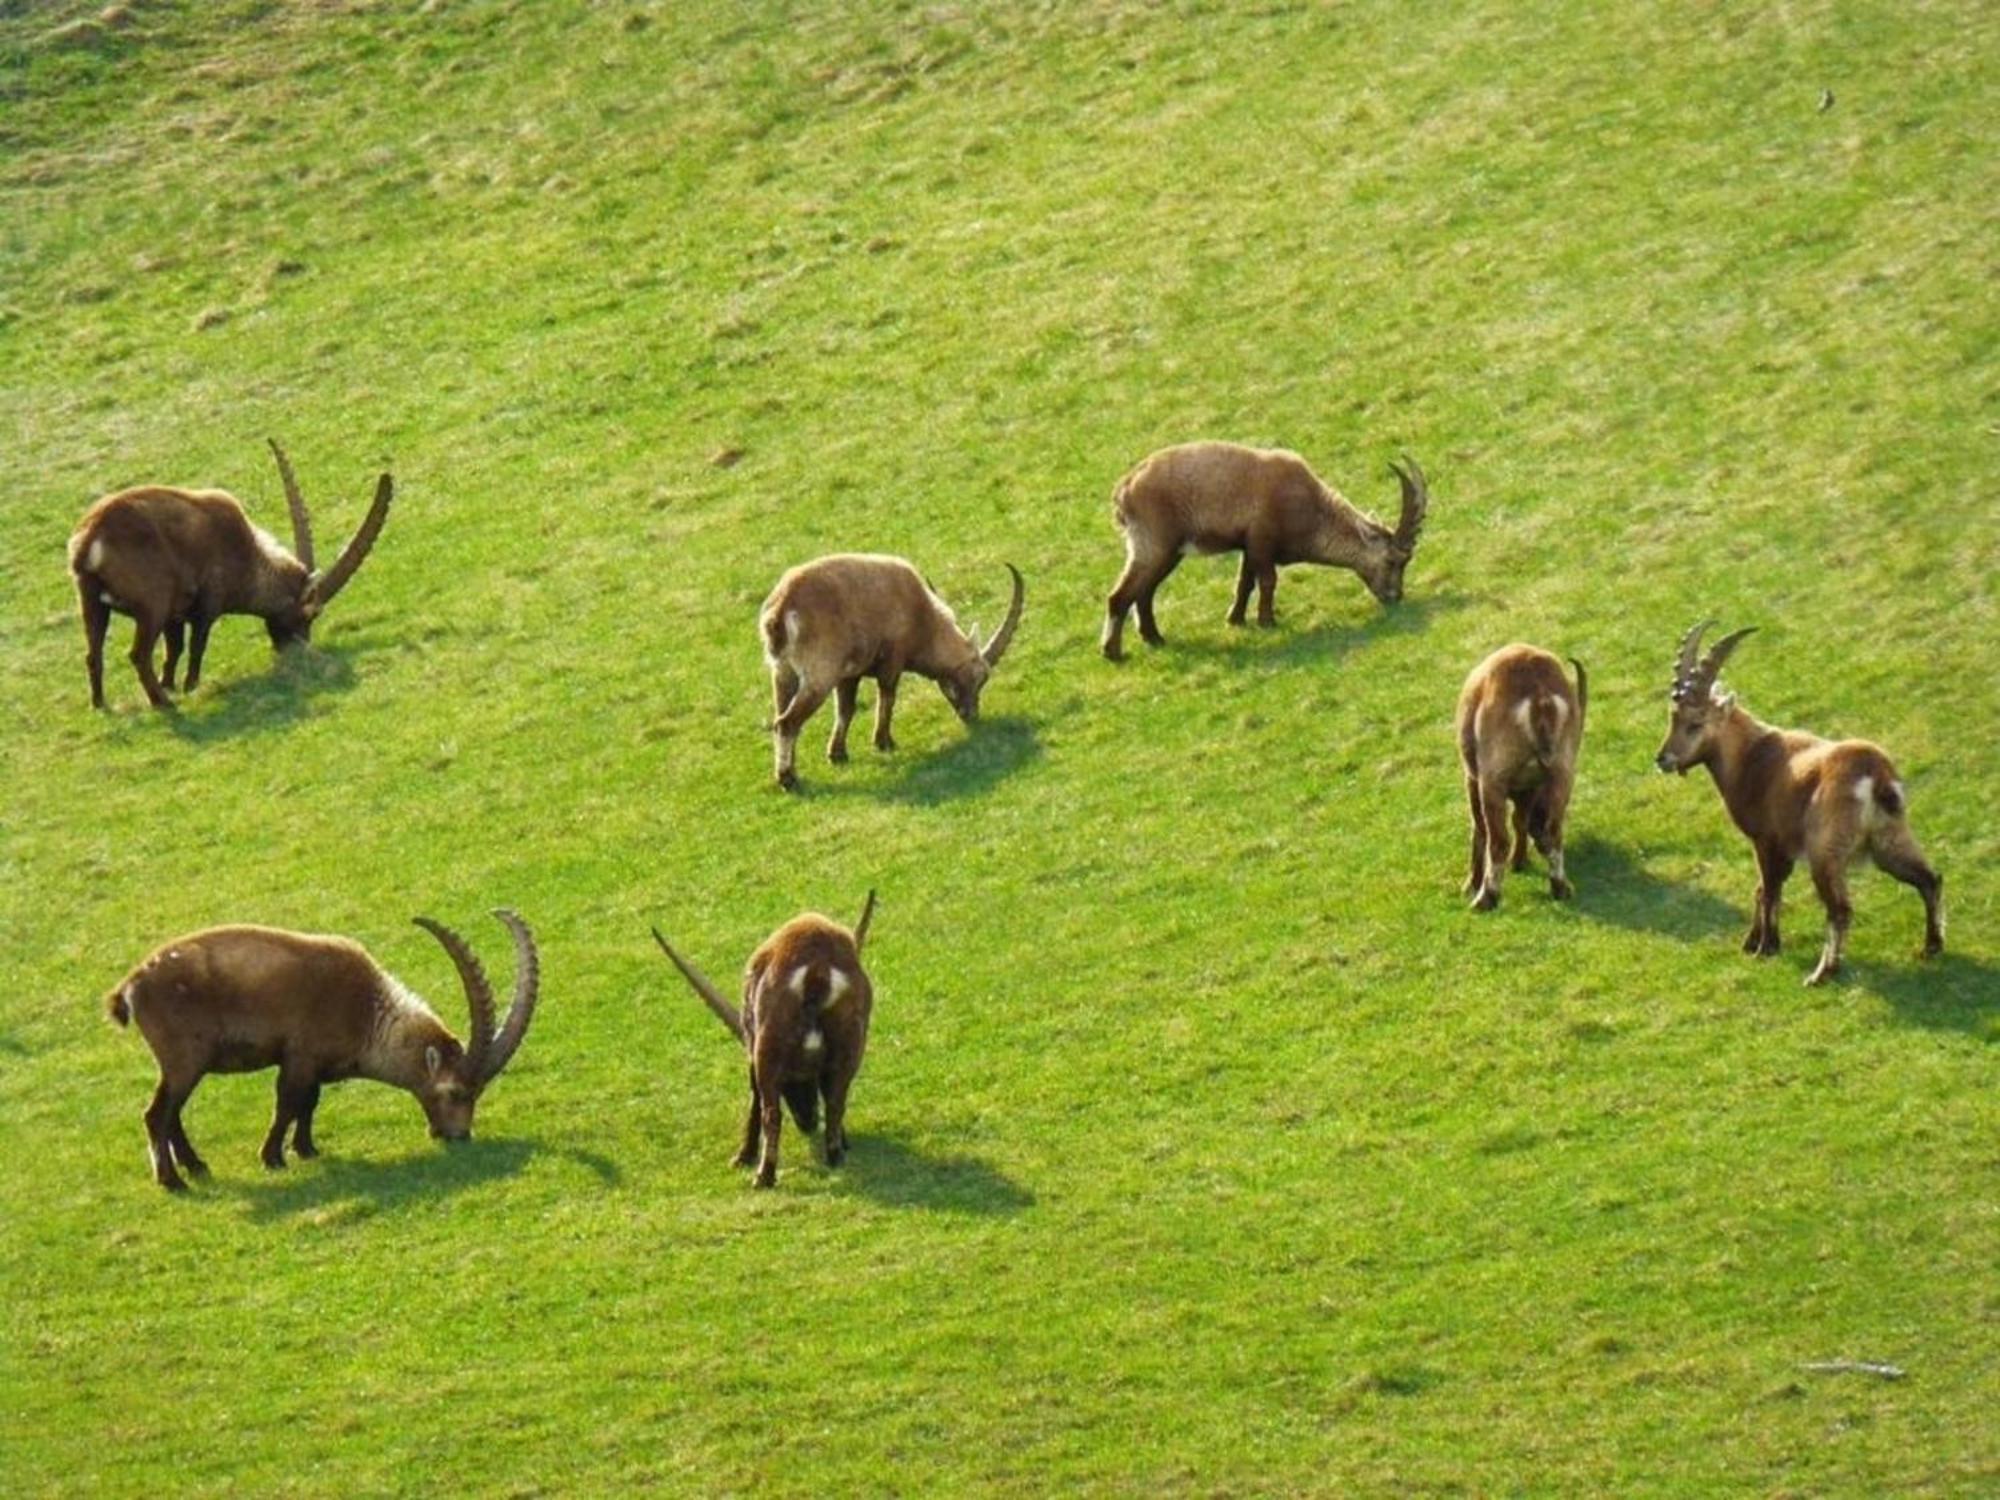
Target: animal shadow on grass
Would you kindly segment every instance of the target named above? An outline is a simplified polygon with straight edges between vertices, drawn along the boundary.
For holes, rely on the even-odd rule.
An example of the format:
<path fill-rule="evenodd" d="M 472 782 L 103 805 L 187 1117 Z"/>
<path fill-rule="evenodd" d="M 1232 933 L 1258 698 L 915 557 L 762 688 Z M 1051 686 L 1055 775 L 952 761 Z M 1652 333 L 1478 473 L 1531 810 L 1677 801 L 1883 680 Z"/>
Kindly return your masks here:
<path fill-rule="evenodd" d="M 1433 618 L 1482 602 L 1464 594 L 1444 593 L 1405 599 L 1395 606 L 1378 610 L 1357 623 L 1324 623 L 1293 632 L 1263 630 L 1253 624 L 1242 627 L 1223 626 L 1221 634 L 1169 634 L 1157 653 L 1170 658 L 1177 654 L 1192 660 L 1225 658 L 1279 669 L 1307 664 L 1332 666 L 1356 648 L 1394 636 L 1417 634 L 1427 630 Z"/>
<path fill-rule="evenodd" d="M 606 1188 L 620 1185 L 623 1176 L 615 1164 L 598 1153 L 571 1148 L 551 1148 L 527 1139 L 477 1139 L 391 1160 L 345 1159 L 330 1152 L 308 1162 L 293 1161 L 284 1172 L 226 1181 L 226 1188 L 244 1200 L 253 1219 L 269 1219 L 346 1208 L 359 1216 L 395 1210 L 414 1203 L 430 1203 L 485 1182 L 515 1175 L 538 1153 L 565 1157 L 587 1168 Z"/>
<path fill-rule="evenodd" d="M 1892 955 L 1855 964 L 1850 950 L 1837 985 L 1852 975 L 1850 982 L 1887 1000 L 1901 1024 L 1931 1029 L 1964 1031 L 1989 1043 L 2000 1042 L 2000 968 L 1989 962 L 1948 951 L 1927 961 L 1912 954 L 1899 960 Z"/>
<path fill-rule="evenodd" d="M 992 1166 L 969 1155 L 934 1157 L 891 1135 L 851 1135 L 849 1154 L 839 1174 L 850 1190 L 884 1206 L 976 1215 L 1013 1215 L 1034 1204 L 1034 1195 Z"/>
<path fill-rule="evenodd" d="M 1749 925 L 1748 909 L 1739 911 L 1710 892 L 1666 880 L 1646 869 L 1626 847 L 1588 834 L 1566 843 L 1566 869 L 1576 888 L 1574 904 L 1583 916 L 1615 925 L 1688 939 L 1701 939 Z"/>
<path fill-rule="evenodd" d="M 224 679 L 207 676 L 191 698 L 182 693 L 174 696 L 174 707 L 159 714 L 175 737 L 199 744 L 283 728 L 308 716 L 316 697 L 350 691 L 357 681 L 354 661 L 370 652 L 368 645 L 349 642 L 329 647 L 297 647 L 275 653 L 267 671 Z"/>
<path fill-rule="evenodd" d="M 905 759 L 909 752 L 901 749 L 882 759 L 895 763 L 900 773 L 882 785 L 867 787 L 845 784 L 843 768 L 820 765 L 817 775 L 806 775 L 801 784 L 802 795 L 863 795 L 922 805 L 933 805 L 983 793 L 1042 754 L 1035 721 L 1021 715 L 983 717 L 938 751 Z M 854 758 L 876 754 L 862 737 Z"/>

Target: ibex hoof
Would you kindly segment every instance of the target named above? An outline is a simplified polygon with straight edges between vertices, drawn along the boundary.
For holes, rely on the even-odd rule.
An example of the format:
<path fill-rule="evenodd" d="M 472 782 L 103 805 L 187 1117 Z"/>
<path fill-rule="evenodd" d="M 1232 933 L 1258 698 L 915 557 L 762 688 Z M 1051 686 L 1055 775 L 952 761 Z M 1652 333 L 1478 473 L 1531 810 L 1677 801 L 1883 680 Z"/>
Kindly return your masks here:
<path fill-rule="evenodd" d="M 171 1193 L 184 1193 L 188 1191 L 188 1184 L 177 1175 L 159 1178 L 159 1184 L 162 1188 Z"/>
<path fill-rule="evenodd" d="M 846 1150 L 844 1146 L 829 1148 L 826 1154 L 826 1163 L 829 1168 L 839 1168 L 846 1158 Z"/>
<path fill-rule="evenodd" d="M 1490 889 L 1482 889 L 1474 898 L 1471 903 L 1471 909 L 1477 911 L 1490 911 L 1498 907 L 1500 903 L 1500 897 L 1498 893 Z"/>
<path fill-rule="evenodd" d="M 198 1180 L 207 1180 L 211 1175 L 210 1169 L 205 1162 L 198 1160 L 191 1160 L 180 1163 L 184 1170 L 191 1176 Z"/>
<path fill-rule="evenodd" d="M 1575 893 L 1573 884 L 1566 879 L 1552 879 L 1550 883 L 1550 889 L 1552 897 L 1557 900 L 1567 900 L 1572 899 Z"/>
<path fill-rule="evenodd" d="M 892 752 L 897 748 L 893 738 L 884 736 L 874 740 L 874 747 L 877 751 L 885 753 Z"/>
<path fill-rule="evenodd" d="M 769 1189 L 774 1188 L 777 1175 L 775 1169 L 761 1169 L 754 1179 L 754 1186 L 759 1189 Z"/>
<path fill-rule="evenodd" d="M 1944 952 L 1944 943 L 1942 937 L 1932 937 L 1927 939 L 1921 951 L 1921 956 L 1926 959 L 1938 957 Z"/>
<path fill-rule="evenodd" d="M 756 1164 L 757 1158 L 754 1152 L 746 1150 L 737 1152 L 732 1158 L 730 1164 L 733 1168 L 746 1169 Z"/>
<path fill-rule="evenodd" d="M 849 758 L 848 750 L 843 745 L 828 748 L 826 759 L 832 764 L 845 764 Z"/>
<path fill-rule="evenodd" d="M 321 1154 L 316 1146 L 307 1142 L 296 1142 L 293 1148 L 296 1155 L 302 1159 L 315 1159 Z"/>
<path fill-rule="evenodd" d="M 1804 987 L 1816 987 L 1824 983 L 1834 975 L 1838 973 L 1838 966 L 1829 966 L 1822 962 L 1805 980 Z"/>
<path fill-rule="evenodd" d="M 789 769 L 776 774 L 776 784 L 782 791 L 791 792 L 798 791 L 799 781 L 795 771 Z"/>
<path fill-rule="evenodd" d="M 1114 663 L 1122 662 L 1124 658 L 1124 653 L 1121 646 L 1114 642 L 1105 642 L 1101 648 L 1102 654 L 1107 661 Z"/>
<path fill-rule="evenodd" d="M 262 1162 L 266 1169 L 276 1171 L 286 1169 L 286 1161 L 282 1155 L 267 1155 L 262 1156 Z"/>

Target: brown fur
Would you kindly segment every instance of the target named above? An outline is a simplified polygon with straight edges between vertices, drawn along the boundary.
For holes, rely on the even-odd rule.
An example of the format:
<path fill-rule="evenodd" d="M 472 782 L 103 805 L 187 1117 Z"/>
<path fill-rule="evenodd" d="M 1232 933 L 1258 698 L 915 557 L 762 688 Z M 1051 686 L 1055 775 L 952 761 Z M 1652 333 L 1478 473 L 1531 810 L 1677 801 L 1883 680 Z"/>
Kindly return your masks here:
<path fill-rule="evenodd" d="M 296 1123 L 294 1148 L 301 1157 L 314 1157 L 313 1117 L 323 1083 L 366 1077 L 405 1089 L 423 1106 L 434 1136 L 460 1140 L 469 1135 L 475 1101 L 490 1077 L 477 1050 L 470 1054 L 426 1006 L 377 965 L 362 947 L 348 939 L 241 925 L 210 928 L 166 943 L 140 962 L 106 998 L 106 1013 L 120 1025 L 136 1025 L 158 1060 L 161 1079 L 144 1117 L 156 1181 L 171 1191 L 186 1188 L 175 1163 L 197 1177 L 208 1173 L 181 1125 L 181 1110 L 205 1075 L 278 1068 L 276 1113 L 261 1152 L 267 1167 L 282 1168 L 286 1133 Z M 529 980 L 526 1007 L 532 1011 L 532 940 L 517 926 Z M 517 990 L 515 1012 L 522 1015 L 522 992 Z"/>
<path fill-rule="evenodd" d="M 1277 567 L 1295 562 L 1322 563 L 1354 570 L 1383 604 L 1397 603 L 1427 501 L 1420 474 L 1406 481 L 1403 520 L 1394 531 L 1356 508 L 1318 478 L 1298 454 L 1206 440 L 1156 451 L 1123 477 L 1113 494 L 1114 518 L 1126 537 L 1127 563 L 1108 601 L 1101 649 L 1108 660 L 1121 660 L 1124 617 L 1136 604 L 1142 638 L 1154 646 L 1163 642 L 1153 614 L 1153 595 L 1187 553 L 1243 553 L 1229 624 L 1242 625 L 1253 583 L 1259 593 L 1258 624 L 1273 626 Z"/>
<path fill-rule="evenodd" d="M 68 552 L 86 638 L 86 663 L 94 707 L 103 708 L 103 644 L 112 613 L 130 615 L 135 626 L 130 658 L 151 704 L 168 706 L 185 637 L 188 642 L 187 692 L 197 687 L 210 628 L 224 614 L 261 616 L 275 648 L 309 639 L 313 621 L 365 555 L 386 514 L 392 483 L 384 474 L 368 518 L 333 571 L 323 577 L 249 520 L 238 500 L 223 491 L 141 486 L 107 495 L 90 506 L 71 537 Z M 286 467 L 284 473 L 295 502 L 295 531 L 310 552 L 310 533 Z M 166 644 L 164 674 L 156 672 L 152 654 L 163 636 Z"/>
<path fill-rule="evenodd" d="M 1780 952 L 1778 916 L 1783 885 L 1797 862 L 1805 861 L 1827 913 L 1828 929 L 1819 960 L 1805 982 L 1819 985 L 1839 970 L 1852 912 L 1846 868 L 1864 852 L 1890 875 L 1918 890 L 1925 904 L 1924 957 L 1943 951 L 1942 879 L 1928 864 L 1907 823 L 1904 794 L 1893 763 L 1879 746 L 1861 739 L 1830 742 L 1812 734 L 1766 726 L 1713 686 L 1713 668 L 1673 702 L 1668 735 L 1655 759 L 1660 771 L 1683 774 L 1696 765 L 1708 769 L 1733 821 L 1753 844 L 1759 869 L 1752 924 L 1743 950 L 1764 957 Z"/>
<path fill-rule="evenodd" d="M 879 684 L 874 743 L 879 751 L 893 750 L 891 723 L 900 676 L 907 671 L 934 680 L 965 724 L 976 721 L 981 693 L 1018 625 L 1022 584 L 1013 568 L 1014 600 L 1006 621 L 985 646 L 959 627 L 952 612 L 906 560 L 889 556 L 835 553 L 784 573 L 762 608 L 758 626 L 773 684 L 775 773 L 780 787 L 796 788 L 795 745 L 800 730 L 830 692 L 836 696 L 836 721 L 826 755 L 834 764 L 847 760 L 846 740 L 861 678 L 872 677 Z"/>
<path fill-rule="evenodd" d="M 1566 900 L 1574 891 L 1564 872 L 1563 833 L 1567 807 L 1573 791 L 1587 699 L 1587 678 L 1579 662 L 1574 690 L 1555 655 L 1531 646 L 1516 644 L 1496 650 L 1469 674 L 1457 703 L 1456 724 L 1472 824 L 1470 869 L 1465 887 L 1477 911 L 1499 905 L 1504 868 L 1525 869 L 1530 838 L 1549 862 L 1551 895 Z M 1507 810 L 1511 802 L 1513 823 L 1512 857 L 1508 855 Z"/>
<path fill-rule="evenodd" d="M 753 953 L 743 974 L 743 1008 L 738 1015 L 700 973 L 680 957 L 655 928 L 656 941 L 743 1044 L 749 1059 L 750 1098 L 742 1145 L 732 1161 L 739 1168 L 757 1164 L 756 1186 L 773 1187 L 778 1173 L 781 1104 L 788 1105 L 800 1130 L 813 1130 L 821 1098 L 825 1104 L 825 1145 L 827 1165 L 838 1168 L 846 1156 L 845 1112 L 849 1089 L 863 1061 L 872 1011 L 872 985 L 860 959 L 874 898 L 872 891 L 862 917 L 854 931 L 816 913 L 804 913 L 781 926 Z"/>

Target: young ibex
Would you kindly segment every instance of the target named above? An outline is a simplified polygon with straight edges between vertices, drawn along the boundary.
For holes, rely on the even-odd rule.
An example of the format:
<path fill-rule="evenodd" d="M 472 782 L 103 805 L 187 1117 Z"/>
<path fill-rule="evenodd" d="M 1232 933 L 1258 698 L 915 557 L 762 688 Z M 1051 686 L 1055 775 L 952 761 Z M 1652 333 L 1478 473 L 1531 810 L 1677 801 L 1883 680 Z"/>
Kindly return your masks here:
<path fill-rule="evenodd" d="M 190 638 L 186 690 L 196 689 L 210 628 L 225 613 L 261 616 L 275 648 L 307 640 L 314 620 L 356 572 L 382 529 L 392 494 L 392 476 L 381 474 L 372 505 L 362 525 L 329 571 L 316 569 L 309 515 L 286 455 L 271 441 L 291 512 L 296 554 L 288 553 L 273 537 L 249 521 L 239 501 L 227 493 L 145 485 L 104 496 L 88 509 L 68 543 L 69 564 L 76 581 L 87 644 L 87 666 L 94 707 L 103 708 L 103 644 L 112 612 L 130 615 L 136 624 L 130 659 L 153 706 L 167 707 L 186 633 Z M 153 665 L 153 649 L 163 634 L 166 641 L 164 686 Z"/>
<path fill-rule="evenodd" d="M 744 975 L 741 1013 L 654 928 L 654 939 L 699 995 L 745 1047 L 749 1060 L 750 1101 L 743 1142 L 732 1163 L 744 1168 L 757 1161 L 756 1186 L 770 1188 L 777 1177 L 782 1098 L 801 1131 L 810 1132 L 816 1123 L 818 1099 L 825 1098 L 825 1145 L 827 1165 L 838 1168 L 846 1154 L 845 1110 L 849 1088 L 863 1061 L 872 1007 L 872 986 L 860 959 L 876 898 L 871 889 L 854 930 L 814 913 L 801 914 L 777 929 L 752 955 Z"/>
<path fill-rule="evenodd" d="M 1573 691 L 1557 657 L 1532 646 L 1514 644 L 1494 652 L 1469 674 L 1457 703 L 1456 724 L 1472 824 L 1470 871 L 1465 887 L 1475 910 L 1489 910 L 1499 905 L 1504 867 L 1526 868 L 1530 838 L 1549 863 L 1551 896 L 1566 900 L 1574 891 L 1564 872 L 1563 826 L 1574 784 L 1587 698 L 1587 678 L 1582 664 L 1570 657 L 1577 674 Z M 1507 839 L 1507 804 L 1512 803 L 1513 841 L 1510 860 Z"/>
<path fill-rule="evenodd" d="M 136 1024 L 159 1061 L 160 1081 L 144 1116 L 154 1176 L 169 1191 L 187 1187 L 175 1165 L 200 1178 L 208 1171 L 187 1138 L 180 1113 L 204 1075 L 278 1068 L 276 1114 L 261 1150 L 266 1166 L 283 1168 L 286 1131 L 296 1123 L 294 1149 L 303 1159 L 317 1155 L 311 1127 L 322 1084 L 363 1076 L 412 1092 L 425 1111 L 433 1137 L 453 1141 L 468 1139 L 477 1098 L 514 1056 L 528 1028 L 538 998 L 538 957 L 531 931 L 514 912 L 494 912 L 513 934 L 517 963 L 513 1003 L 496 1031 L 493 993 L 477 959 L 458 935 L 427 917 L 416 918 L 448 951 L 466 992 L 471 1018 L 470 1042 L 462 1047 L 427 1005 L 350 940 L 254 926 L 216 926 L 164 944 L 145 959 L 104 999 L 108 1015 L 120 1025 Z"/>
<path fill-rule="evenodd" d="M 1942 952 L 1941 877 L 1928 865 L 1906 822 L 1906 799 L 1894 766 L 1882 748 L 1860 739 L 1830 742 L 1805 732 L 1780 730 L 1761 723 L 1715 687 L 1717 672 L 1752 626 L 1725 635 L 1696 663 L 1701 635 L 1714 621 L 1704 621 L 1689 631 L 1680 646 L 1672 689 L 1669 732 L 1655 759 L 1660 771 L 1684 774 L 1695 765 L 1708 767 L 1733 821 L 1754 845 L 1760 878 L 1745 952 L 1767 957 L 1780 951 L 1778 917 L 1782 887 L 1797 860 L 1805 859 L 1829 920 L 1824 947 L 1805 984 L 1817 985 L 1838 971 L 1851 918 L 1845 871 L 1864 850 L 1886 873 L 1918 890 L 1925 904 L 1925 957 Z"/>
<path fill-rule="evenodd" d="M 892 751 L 891 722 L 899 679 L 906 670 L 933 680 L 966 725 L 976 720 L 981 692 L 1006 651 L 1021 618 L 1025 588 L 1020 573 L 1008 563 L 1013 593 L 1006 619 L 982 647 L 974 631 L 961 632 L 953 614 L 908 561 L 889 556 L 836 553 L 785 572 L 761 609 L 759 625 L 773 686 L 776 781 L 781 788 L 796 789 L 795 746 L 801 728 L 831 691 L 836 695 L 836 720 L 826 755 L 834 764 L 847 760 L 846 739 L 860 679 L 871 676 L 879 683 L 874 740 L 877 750 Z"/>
<path fill-rule="evenodd" d="M 1353 569 L 1384 605 L 1401 599 L 1404 572 L 1416 546 L 1430 500 L 1425 479 L 1415 462 L 1390 466 L 1401 484 L 1402 510 L 1394 531 L 1360 511 L 1320 480 L 1296 453 L 1207 440 L 1156 451 L 1123 477 L 1113 493 L 1114 519 L 1126 537 L 1127 563 L 1109 598 L 1101 649 L 1108 660 L 1121 661 L 1125 614 L 1136 604 L 1141 636 L 1150 646 L 1163 643 L 1153 614 L 1153 595 L 1186 554 L 1243 552 L 1229 624 L 1242 626 L 1253 582 L 1259 591 L 1258 624 L 1275 624 L 1273 605 L 1278 566 L 1303 561 Z"/>

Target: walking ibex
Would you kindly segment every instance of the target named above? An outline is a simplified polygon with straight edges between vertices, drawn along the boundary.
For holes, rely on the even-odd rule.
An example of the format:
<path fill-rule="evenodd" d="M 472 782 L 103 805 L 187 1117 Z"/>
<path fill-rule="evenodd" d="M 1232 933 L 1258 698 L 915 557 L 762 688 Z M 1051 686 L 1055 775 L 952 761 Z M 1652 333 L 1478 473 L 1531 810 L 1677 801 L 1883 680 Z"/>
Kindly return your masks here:
<path fill-rule="evenodd" d="M 1681 643 L 1675 667 L 1668 734 L 1655 759 L 1660 771 L 1684 774 L 1693 766 L 1707 767 L 1735 824 L 1753 842 L 1760 875 L 1752 926 L 1743 943 L 1744 951 L 1763 957 L 1780 952 L 1778 916 L 1782 888 L 1796 862 L 1804 859 L 1827 913 L 1828 927 L 1821 955 L 1805 984 L 1818 985 L 1838 971 L 1852 916 L 1845 871 L 1859 853 L 1868 852 L 1881 869 L 1920 892 L 1925 906 L 1924 957 L 1942 952 L 1941 877 L 1929 866 L 1907 823 L 1904 791 L 1893 764 L 1881 747 L 1863 740 L 1826 741 L 1812 734 L 1765 726 L 1715 686 L 1718 672 L 1740 641 L 1757 627 L 1740 629 L 1719 639 L 1698 662 L 1701 637 L 1713 620 L 1692 627 Z"/>

